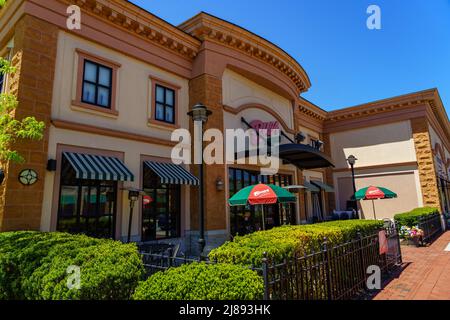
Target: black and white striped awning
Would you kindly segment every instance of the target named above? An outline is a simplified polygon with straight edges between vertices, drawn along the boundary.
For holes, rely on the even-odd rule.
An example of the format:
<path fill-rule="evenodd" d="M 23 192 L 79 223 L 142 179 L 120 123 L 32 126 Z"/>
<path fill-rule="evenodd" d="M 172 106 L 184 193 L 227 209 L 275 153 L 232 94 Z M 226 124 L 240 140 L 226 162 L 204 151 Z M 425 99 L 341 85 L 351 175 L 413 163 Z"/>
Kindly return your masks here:
<path fill-rule="evenodd" d="M 79 179 L 95 180 L 118 181 L 134 181 L 134 176 L 129 169 L 125 166 L 123 162 L 117 158 L 103 156 L 74 153 L 64 152 L 63 155 L 70 163 L 76 172 L 76 178 Z"/>
<path fill-rule="evenodd" d="M 149 161 L 144 161 L 145 165 L 149 167 L 154 173 L 158 175 L 161 180 L 161 183 L 166 184 L 172 184 L 195 185 L 195 186 L 199 185 L 199 179 L 186 170 L 183 166 L 171 163 L 165 163 Z"/>

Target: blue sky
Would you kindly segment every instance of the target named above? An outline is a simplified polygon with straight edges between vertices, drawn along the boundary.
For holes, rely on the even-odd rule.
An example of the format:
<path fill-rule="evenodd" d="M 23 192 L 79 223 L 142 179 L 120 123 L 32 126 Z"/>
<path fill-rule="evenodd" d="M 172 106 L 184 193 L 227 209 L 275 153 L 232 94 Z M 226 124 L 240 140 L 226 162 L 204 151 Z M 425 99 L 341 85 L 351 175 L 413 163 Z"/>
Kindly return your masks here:
<path fill-rule="evenodd" d="M 133 0 L 133 2 L 176 26 L 202 10 L 246 28 L 281 47 L 295 58 L 301 64 L 308 74 L 312 83 L 311 89 L 302 96 L 326 110 L 332 110 L 412 92 L 437 87 L 448 113 L 450 109 L 450 0 L 345 0 L 239 0 Z M 370 4 L 378 5 L 381 9 L 382 30 L 369 30 L 365 25 L 369 15 L 365 12 Z"/>

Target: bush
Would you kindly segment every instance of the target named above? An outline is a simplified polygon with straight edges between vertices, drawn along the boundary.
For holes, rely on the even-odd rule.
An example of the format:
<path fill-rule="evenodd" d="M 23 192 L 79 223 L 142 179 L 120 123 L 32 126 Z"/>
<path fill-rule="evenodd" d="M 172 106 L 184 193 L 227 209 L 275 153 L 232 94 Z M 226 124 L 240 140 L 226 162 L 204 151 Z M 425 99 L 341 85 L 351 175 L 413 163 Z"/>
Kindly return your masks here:
<path fill-rule="evenodd" d="M 160 272 L 153 275 L 147 280 L 139 284 L 133 296 L 133 300 L 251 300 L 262 299 L 264 290 L 263 280 L 256 272 L 236 265 L 220 264 L 194 263 L 171 269 L 164 272 Z"/>
<path fill-rule="evenodd" d="M 278 262 L 285 258 L 292 257 L 294 254 L 301 255 L 308 253 L 312 250 L 320 250 L 326 236 L 329 245 L 337 245 L 351 240 L 356 238 L 358 231 L 364 236 L 373 234 L 383 227 L 383 222 L 379 221 L 363 220 L 350 220 L 346 221 L 337 221 L 308 225 L 278 227 L 267 231 L 262 231 L 244 236 L 238 236 L 231 242 L 227 242 L 222 246 L 211 251 L 209 257 L 211 260 L 223 263 L 236 263 L 249 266 L 250 265 L 261 266 L 263 256 L 266 252 L 269 260 Z"/>
<path fill-rule="evenodd" d="M 143 274 L 143 266 L 135 244 L 124 244 L 110 240 L 95 239 L 80 235 L 71 235 L 63 233 L 11 232 L 9 233 L 0 233 L 0 299 L 64 300 L 69 299 L 92 300 L 115 299 L 129 299 Z M 67 272 L 67 268 L 72 265 L 80 267 L 81 289 L 68 290 L 67 283 L 71 274 Z"/>
<path fill-rule="evenodd" d="M 418 225 L 421 219 L 427 217 L 440 214 L 438 209 L 437 208 L 429 207 L 424 207 L 422 208 L 417 208 L 412 210 L 412 211 L 395 215 L 394 218 L 395 221 L 398 226 L 403 226 L 411 228 Z"/>

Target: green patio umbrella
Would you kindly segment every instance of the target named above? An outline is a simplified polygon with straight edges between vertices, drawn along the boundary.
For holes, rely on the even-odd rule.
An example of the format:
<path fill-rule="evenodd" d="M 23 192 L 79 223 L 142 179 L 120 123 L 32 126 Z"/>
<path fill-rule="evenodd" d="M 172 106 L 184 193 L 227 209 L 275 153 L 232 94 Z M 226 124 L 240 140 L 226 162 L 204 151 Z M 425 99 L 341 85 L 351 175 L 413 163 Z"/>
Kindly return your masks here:
<path fill-rule="evenodd" d="M 272 184 L 259 184 L 247 187 L 239 191 L 229 199 L 230 206 L 260 205 L 262 206 L 263 231 L 265 228 L 264 208 L 263 206 L 268 204 L 285 203 L 289 203 L 296 202 L 296 196 L 283 188 Z"/>
<path fill-rule="evenodd" d="M 376 214 L 375 209 L 374 200 L 380 199 L 384 199 L 397 198 L 397 194 L 394 192 L 388 189 L 383 187 L 369 186 L 370 187 L 363 188 L 359 190 L 352 196 L 352 200 L 372 200 L 373 211 L 374 213 L 374 217 L 376 220 Z"/>

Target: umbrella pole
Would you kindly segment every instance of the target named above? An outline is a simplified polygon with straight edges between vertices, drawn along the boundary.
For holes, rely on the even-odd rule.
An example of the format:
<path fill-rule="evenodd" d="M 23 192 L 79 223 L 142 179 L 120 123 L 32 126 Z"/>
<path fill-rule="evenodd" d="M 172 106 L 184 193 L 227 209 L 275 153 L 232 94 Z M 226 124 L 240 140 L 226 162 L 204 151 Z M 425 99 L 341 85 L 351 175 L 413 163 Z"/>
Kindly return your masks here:
<path fill-rule="evenodd" d="M 374 219 L 377 220 L 375 208 L 374 200 L 372 200 L 373 207 Z"/>
<path fill-rule="evenodd" d="M 261 205 L 262 213 L 262 221 L 263 231 L 265 231 L 265 222 L 264 209 L 264 205 Z"/>

